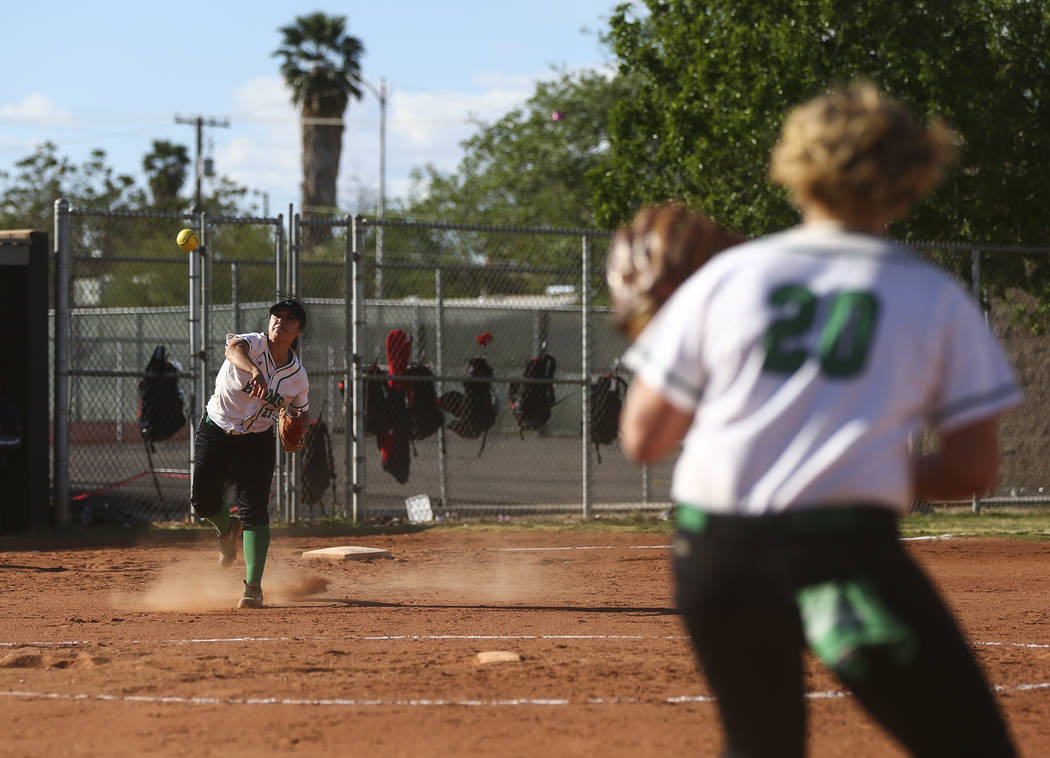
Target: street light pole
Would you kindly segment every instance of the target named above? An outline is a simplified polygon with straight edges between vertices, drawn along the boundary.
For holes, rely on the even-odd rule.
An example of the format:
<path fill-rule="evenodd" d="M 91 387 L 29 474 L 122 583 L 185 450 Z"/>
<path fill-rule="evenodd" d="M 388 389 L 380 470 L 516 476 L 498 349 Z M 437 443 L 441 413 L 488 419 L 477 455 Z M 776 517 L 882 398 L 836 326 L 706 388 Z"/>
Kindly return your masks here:
<path fill-rule="evenodd" d="M 382 223 L 384 219 L 385 197 L 386 122 L 386 113 L 387 91 L 385 79 L 380 79 L 380 85 L 378 89 L 368 81 L 360 79 L 361 83 L 379 100 L 380 111 L 379 185 L 377 203 L 377 216 L 379 223 L 376 234 L 376 289 L 375 296 L 377 300 L 381 300 L 383 296 L 383 244 L 384 227 Z"/>

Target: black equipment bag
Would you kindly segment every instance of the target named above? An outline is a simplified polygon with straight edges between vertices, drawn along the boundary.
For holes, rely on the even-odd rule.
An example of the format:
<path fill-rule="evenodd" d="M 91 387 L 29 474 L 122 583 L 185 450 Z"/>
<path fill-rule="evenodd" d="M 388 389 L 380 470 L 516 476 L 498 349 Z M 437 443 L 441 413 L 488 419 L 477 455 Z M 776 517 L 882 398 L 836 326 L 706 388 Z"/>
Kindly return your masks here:
<path fill-rule="evenodd" d="M 458 417 L 447 427 L 458 435 L 467 439 L 483 438 L 478 456 L 483 452 L 488 430 L 494 426 L 498 413 L 498 401 L 489 381 L 483 380 L 494 376 L 492 368 L 483 356 L 476 356 L 469 359 L 467 371 L 469 377 L 480 377 L 482 381 L 465 381 L 463 392 L 453 390 L 443 393 L 439 399 L 440 407 Z"/>
<path fill-rule="evenodd" d="M 376 436 L 390 430 L 394 424 L 396 410 L 393 405 L 391 392 L 386 378 L 388 374 L 376 364 L 372 363 L 365 368 L 365 376 L 363 381 L 365 406 L 365 433 Z"/>
<path fill-rule="evenodd" d="M 411 428 L 405 394 L 390 386 L 389 374 L 374 363 L 366 367 L 364 384 L 365 394 L 365 433 L 374 435 L 382 457 L 382 468 L 393 476 L 400 483 L 406 483 L 409 477 Z"/>
<path fill-rule="evenodd" d="M 420 440 L 435 434 L 445 421 L 438 403 L 433 372 L 429 365 L 419 362 L 411 362 L 405 370 L 405 376 L 420 377 L 409 383 L 409 412 L 411 427 L 411 439 Z"/>
<path fill-rule="evenodd" d="M 309 505 L 320 504 L 324 495 L 330 488 L 334 488 L 336 477 L 334 462 L 330 438 L 327 426 L 320 418 L 307 424 L 301 458 L 302 484 L 302 501 Z"/>
<path fill-rule="evenodd" d="M 498 404 L 490 382 L 486 381 L 466 381 L 462 393 L 454 390 L 444 393 L 439 401 L 440 406 L 458 417 L 448 427 L 453 431 L 466 439 L 475 439 L 484 434 L 494 425 L 498 412 Z M 469 377 L 491 378 L 494 374 L 485 357 L 475 356 L 469 360 L 467 372 Z"/>
<path fill-rule="evenodd" d="M 591 441 L 595 446 L 598 462 L 601 463 L 600 445 L 608 445 L 617 439 L 619 434 L 619 418 L 626 392 L 626 382 L 616 374 L 604 374 L 591 384 L 590 409 L 590 431 Z"/>
<path fill-rule="evenodd" d="M 142 436 L 147 443 L 163 441 L 175 435 L 186 423 L 185 405 L 183 392 L 178 382 L 178 368 L 168 360 L 164 346 L 157 346 L 145 369 L 143 378 L 138 382 L 139 403 L 137 413 L 137 418 Z"/>
<path fill-rule="evenodd" d="M 519 435 L 524 437 L 524 430 L 541 430 L 551 416 L 551 410 L 555 402 L 554 384 L 535 381 L 513 382 L 509 385 L 508 398 L 519 429 Z M 533 380 L 552 379 L 555 372 L 556 362 L 553 356 L 542 354 L 531 358 L 526 363 L 523 374 L 524 378 Z"/>

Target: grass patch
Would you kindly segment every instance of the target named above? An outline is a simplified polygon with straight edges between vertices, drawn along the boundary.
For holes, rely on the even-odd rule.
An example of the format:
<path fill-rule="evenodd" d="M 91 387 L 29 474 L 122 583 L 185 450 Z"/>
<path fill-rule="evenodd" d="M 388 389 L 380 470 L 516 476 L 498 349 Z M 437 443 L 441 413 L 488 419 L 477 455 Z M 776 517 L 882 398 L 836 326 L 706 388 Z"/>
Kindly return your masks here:
<path fill-rule="evenodd" d="M 602 512 L 585 521 L 577 514 L 548 514 L 500 515 L 447 519 L 425 524 L 413 524 L 404 519 L 392 519 L 356 522 L 338 517 L 292 524 L 273 523 L 274 536 L 300 537 L 400 535 L 432 531 L 459 533 L 504 532 L 627 533 L 660 535 L 669 538 L 674 524 L 659 511 L 639 511 L 610 514 Z M 902 537 L 1001 537 L 1038 541 L 1050 540 L 1050 508 L 985 507 L 980 514 L 974 514 L 968 505 L 936 507 L 928 513 L 912 513 L 900 519 L 900 532 Z M 0 536 L 0 550 L 71 547 L 176 541 L 209 541 L 212 535 L 211 526 L 180 521 L 128 527 L 110 525 L 82 528 L 74 527 Z"/>
<path fill-rule="evenodd" d="M 949 534 L 958 537 L 1007 537 L 1032 540 L 1050 540 L 1050 509 L 1016 509 L 997 509 L 987 506 L 978 515 L 967 506 L 936 508 L 930 513 L 916 513 L 905 516 L 900 523 L 901 536 L 908 537 L 935 536 Z"/>
<path fill-rule="evenodd" d="M 640 511 L 613 515 L 599 514 L 586 521 L 577 515 L 538 514 L 534 515 L 456 518 L 425 524 L 414 524 L 397 519 L 386 522 L 355 522 L 336 518 L 306 524 L 274 525 L 275 530 L 286 534 L 345 535 L 409 534 L 424 531 L 442 531 L 466 533 L 489 532 L 523 532 L 628 533 L 670 535 L 674 524 L 659 512 Z M 900 529 L 902 537 L 926 537 L 950 534 L 956 537 L 1004 537 L 1034 540 L 1050 540 L 1050 508 L 984 508 L 980 514 L 973 513 L 969 506 L 938 507 L 929 513 L 909 514 L 900 520 Z"/>

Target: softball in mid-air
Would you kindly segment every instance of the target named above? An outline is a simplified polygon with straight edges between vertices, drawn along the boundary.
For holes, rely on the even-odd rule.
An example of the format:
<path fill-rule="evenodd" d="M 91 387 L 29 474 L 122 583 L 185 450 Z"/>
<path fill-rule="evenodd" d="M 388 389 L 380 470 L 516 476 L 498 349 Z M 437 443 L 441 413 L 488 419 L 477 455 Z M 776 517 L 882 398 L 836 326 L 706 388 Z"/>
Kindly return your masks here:
<path fill-rule="evenodd" d="M 193 229 L 185 228 L 178 233 L 176 240 L 179 247 L 188 252 L 196 250 L 200 243 L 199 235 Z"/>

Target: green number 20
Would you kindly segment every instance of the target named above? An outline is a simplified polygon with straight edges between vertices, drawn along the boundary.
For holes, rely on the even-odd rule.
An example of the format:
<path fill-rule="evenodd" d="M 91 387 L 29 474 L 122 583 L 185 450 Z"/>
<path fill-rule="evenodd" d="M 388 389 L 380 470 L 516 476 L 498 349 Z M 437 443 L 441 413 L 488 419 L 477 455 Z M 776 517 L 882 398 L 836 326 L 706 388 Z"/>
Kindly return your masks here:
<path fill-rule="evenodd" d="M 762 370 L 775 373 L 790 374 L 798 370 L 811 355 L 805 347 L 791 347 L 792 340 L 811 332 L 814 327 L 819 328 L 815 353 L 822 371 L 828 377 L 842 379 L 854 376 L 864 369 L 872 342 L 879 313 L 879 302 L 874 293 L 866 291 L 845 291 L 828 294 L 829 303 L 821 323 L 816 323 L 818 299 L 807 287 L 796 284 L 788 284 L 777 288 L 770 294 L 769 303 L 779 310 L 789 310 L 790 313 L 774 320 L 764 334 L 765 359 Z"/>

